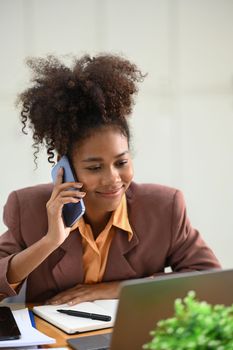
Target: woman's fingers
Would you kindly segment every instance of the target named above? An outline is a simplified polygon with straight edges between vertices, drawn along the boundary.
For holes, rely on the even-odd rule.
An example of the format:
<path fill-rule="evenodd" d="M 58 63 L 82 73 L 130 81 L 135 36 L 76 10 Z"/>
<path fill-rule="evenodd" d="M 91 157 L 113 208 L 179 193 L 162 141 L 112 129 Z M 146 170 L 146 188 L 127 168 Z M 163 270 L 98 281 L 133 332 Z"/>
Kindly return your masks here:
<path fill-rule="evenodd" d="M 63 190 L 67 190 L 71 189 L 69 190 L 75 189 L 80 190 L 78 189 L 82 188 L 83 184 L 78 182 L 67 182 L 54 186 L 55 188 L 59 189 L 59 191 Z"/>
<path fill-rule="evenodd" d="M 66 303 L 70 305 L 74 305 L 81 302 L 88 301 L 92 301 L 98 299 L 113 299 L 119 297 L 120 282 L 102 282 L 104 283 L 90 284 L 79 284 L 58 294 L 52 298 L 47 301 L 48 304 L 61 304 Z"/>
<path fill-rule="evenodd" d="M 79 284 L 58 294 L 52 298 L 47 301 L 47 303 L 52 304 L 61 304 L 66 303 L 71 304 L 75 304 L 79 302 L 94 300 L 97 294 L 93 293 L 96 288 L 96 286 L 90 285 L 85 285 Z"/>
<path fill-rule="evenodd" d="M 63 191 L 59 193 L 58 193 L 56 197 L 51 197 L 51 200 L 49 200 L 48 205 L 55 205 L 56 207 L 56 202 L 59 206 L 63 206 L 64 204 L 71 203 L 76 203 L 80 201 L 86 194 L 85 192 L 75 191 L 70 191 L 66 190 L 68 191 Z"/>
<path fill-rule="evenodd" d="M 52 191 L 51 199 L 53 200 L 58 196 L 67 197 L 82 198 L 85 196 L 85 192 L 82 192 L 78 191 L 82 188 L 83 184 L 82 183 L 74 182 L 67 182 L 63 183 L 63 168 L 61 167 L 58 171 L 56 180 L 54 186 L 53 193 Z"/>
<path fill-rule="evenodd" d="M 79 198 L 79 199 L 83 198 L 86 194 L 87 193 L 76 190 L 66 190 L 68 191 L 64 191 L 60 192 L 60 197 L 65 198 L 63 197 L 68 197 Z"/>
<path fill-rule="evenodd" d="M 61 210 L 64 205 L 70 203 L 77 203 L 84 197 L 86 193 L 84 192 L 79 192 L 78 194 L 76 193 L 74 197 L 74 195 L 68 196 L 65 193 L 62 197 L 62 194 L 58 196 L 54 199 L 49 200 L 46 205 L 48 210 L 51 214 L 57 212 L 58 210 L 59 214 Z"/>

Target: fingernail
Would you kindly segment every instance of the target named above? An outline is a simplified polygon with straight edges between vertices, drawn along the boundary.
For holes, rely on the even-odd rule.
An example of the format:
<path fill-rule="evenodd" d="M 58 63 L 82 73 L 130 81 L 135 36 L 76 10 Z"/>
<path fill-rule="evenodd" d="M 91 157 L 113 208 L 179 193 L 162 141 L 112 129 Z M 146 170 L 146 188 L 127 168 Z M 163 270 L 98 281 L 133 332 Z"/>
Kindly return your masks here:
<path fill-rule="evenodd" d="M 84 192 L 80 192 L 77 194 L 77 198 L 83 197 L 87 194 Z"/>

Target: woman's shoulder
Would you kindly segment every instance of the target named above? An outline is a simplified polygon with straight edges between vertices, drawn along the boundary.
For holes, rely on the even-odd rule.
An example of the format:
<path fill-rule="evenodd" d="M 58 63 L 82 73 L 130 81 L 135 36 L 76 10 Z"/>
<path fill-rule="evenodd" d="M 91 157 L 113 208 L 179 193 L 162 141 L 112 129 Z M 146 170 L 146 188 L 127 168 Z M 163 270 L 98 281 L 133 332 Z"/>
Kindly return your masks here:
<path fill-rule="evenodd" d="M 144 196 L 156 197 L 160 197 L 164 198 L 169 197 L 167 198 L 173 197 L 177 192 L 181 192 L 176 188 L 160 184 L 148 183 L 140 183 L 132 182 L 127 191 L 127 195 L 129 198 L 141 196 L 146 197 Z"/>
<path fill-rule="evenodd" d="M 46 201 L 50 198 L 53 187 L 53 183 L 48 183 L 46 184 L 40 184 L 26 187 L 14 190 L 9 194 L 8 201 L 14 200 L 16 199 L 16 197 L 19 202 L 23 202 L 27 201 L 30 202 L 35 200 L 38 201 Z"/>
<path fill-rule="evenodd" d="M 168 210 L 172 211 L 175 209 L 180 212 L 184 211 L 186 207 L 185 200 L 182 191 L 176 188 L 164 185 L 159 184 L 145 183 L 138 183 L 132 182 L 126 193 L 127 202 L 130 209 L 134 211 L 139 210 L 143 210 L 146 214 L 150 208 L 156 209 L 160 213 L 162 212 L 167 213 Z"/>

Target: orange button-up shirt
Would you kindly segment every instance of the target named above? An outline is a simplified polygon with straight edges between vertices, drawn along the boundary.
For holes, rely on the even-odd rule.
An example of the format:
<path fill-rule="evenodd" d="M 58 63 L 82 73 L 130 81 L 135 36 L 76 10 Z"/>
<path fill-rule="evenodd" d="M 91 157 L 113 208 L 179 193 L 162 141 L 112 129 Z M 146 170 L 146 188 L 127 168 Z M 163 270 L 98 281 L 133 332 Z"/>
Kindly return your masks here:
<path fill-rule="evenodd" d="M 82 236 L 83 252 L 84 250 L 83 259 L 84 273 L 85 279 L 85 283 L 94 283 L 101 282 L 103 277 L 107 262 L 108 255 L 111 243 L 113 238 L 116 233 L 116 227 L 122 229 L 128 236 L 128 240 L 130 241 L 133 235 L 133 232 L 129 223 L 127 211 L 127 207 L 126 198 L 124 194 L 118 207 L 112 214 L 104 230 L 100 233 L 95 240 L 90 225 L 86 223 L 83 217 L 79 220 L 75 228 L 79 228 L 80 233 Z"/>

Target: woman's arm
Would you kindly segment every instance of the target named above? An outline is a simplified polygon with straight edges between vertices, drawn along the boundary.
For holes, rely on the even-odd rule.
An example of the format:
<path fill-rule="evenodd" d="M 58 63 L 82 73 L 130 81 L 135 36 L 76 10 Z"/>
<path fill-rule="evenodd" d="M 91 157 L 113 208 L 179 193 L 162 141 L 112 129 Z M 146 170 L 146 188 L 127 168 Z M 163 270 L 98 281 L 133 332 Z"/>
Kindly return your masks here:
<path fill-rule="evenodd" d="M 56 249 L 61 245 L 68 236 L 71 230 L 71 227 L 65 227 L 62 217 L 62 209 L 64 204 L 69 203 L 77 203 L 85 194 L 85 193 L 77 191 L 82 186 L 78 183 L 62 183 L 63 168 L 58 171 L 58 176 L 51 197 L 46 205 L 48 220 L 48 233 L 38 241 L 29 247 L 14 255 L 10 261 L 7 273 L 7 278 L 9 283 L 14 283 L 22 281 L 52 253 Z M 78 189 L 76 190 L 70 190 L 71 187 Z"/>
<path fill-rule="evenodd" d="M 36 243 L 17 254 L 10 260 L 7 275 L 7 279 L 10 284 L 20 282 L 26 278 L 34 269 L 48 257 L 48 255 L 56 249 L 56 245 L 49 239 L 48 235 L 46 235 Z"/>
<path fill-rule="evenodd" d="M 185 202 L 183 196 L 183 195 L 180 191 L 176 191 L 174 198 L 171 231 L 172 229 L 172 240 L 170 249 L 169 254 L 168 262 L 174 272 L 179 272 L 198 271 L 218 268 L 222 268 L 220 264 L 213 252 L 208 246 L 203 239 L 200 234 L 197 230 L 193 228 L 187 215 Z"/>

